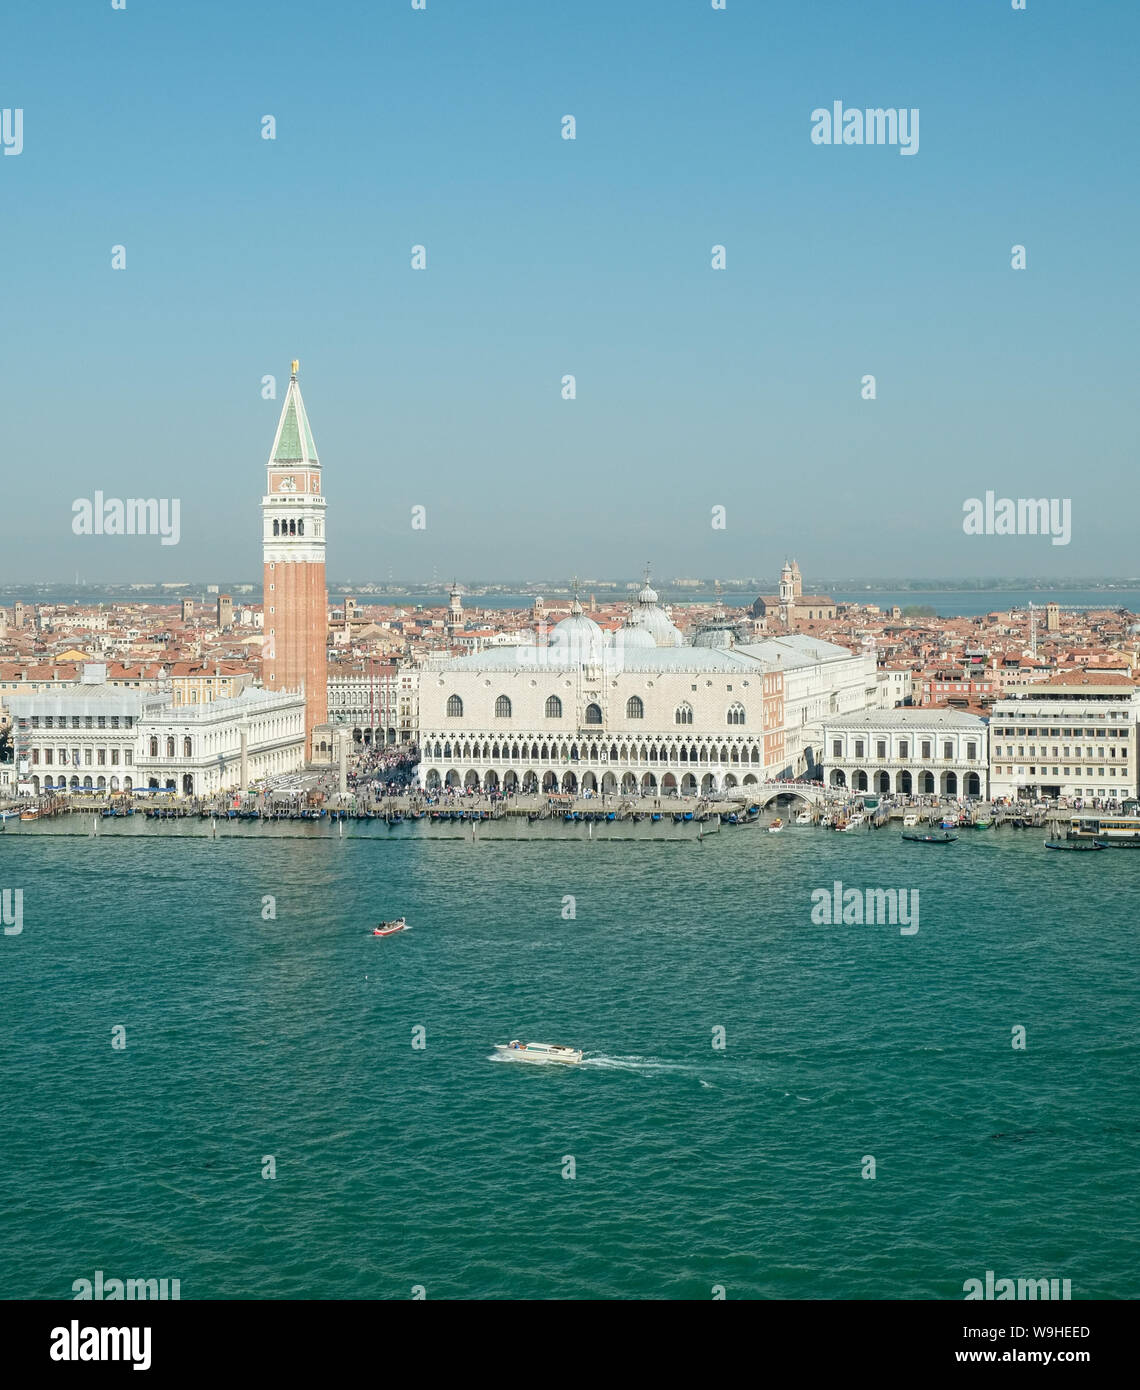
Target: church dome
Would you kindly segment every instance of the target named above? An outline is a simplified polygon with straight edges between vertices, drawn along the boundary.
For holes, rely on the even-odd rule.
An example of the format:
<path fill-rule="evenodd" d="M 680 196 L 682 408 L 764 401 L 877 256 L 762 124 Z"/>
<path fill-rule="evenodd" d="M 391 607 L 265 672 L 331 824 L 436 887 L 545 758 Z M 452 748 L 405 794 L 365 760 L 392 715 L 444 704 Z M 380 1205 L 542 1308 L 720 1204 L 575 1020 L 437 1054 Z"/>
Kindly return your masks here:
<path fill-rule="evenodd" d="M 584 613 L 579 602 L 576 599 L 572 606 L 570 616 L 562 620 L 552 628 L 549 638 L 550 645 L 586 651 L 601 650 L 606 644 L 605 634 L 598 624 Z"/>
<path fill-rule="evenodd" d="M 627 629 L 632 627 L 639 628 L 649 634 L 655 646 L 662 647 L 671 647 L 684 645 L 681 632 L 672 623 L 663 610 L 655 604 L 645 604 L 639 606 L 630 616 L 626 625 Z"/>
<path fill-rule="evenodd" d="M 614 644 L 624 649 L 643 648 L 656 648 L 657 644 L 652 634 L 646 627 L 634 624 L 625 626 L 618 630 L 614 635 Z"/>

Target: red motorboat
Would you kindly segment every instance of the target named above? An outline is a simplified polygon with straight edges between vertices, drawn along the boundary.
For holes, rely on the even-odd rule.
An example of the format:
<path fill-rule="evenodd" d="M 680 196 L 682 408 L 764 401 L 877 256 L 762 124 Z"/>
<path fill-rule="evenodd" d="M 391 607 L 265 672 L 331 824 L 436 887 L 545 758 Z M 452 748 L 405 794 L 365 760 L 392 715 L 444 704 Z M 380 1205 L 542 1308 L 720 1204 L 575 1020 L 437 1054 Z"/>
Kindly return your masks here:
<path fill-rule="evenodd" d="M 389 921 L 380 923 L 373 931 L 371 935 L 383 937 L 391 935 L 408 929 L 406 921 L 403 917 Z"/>

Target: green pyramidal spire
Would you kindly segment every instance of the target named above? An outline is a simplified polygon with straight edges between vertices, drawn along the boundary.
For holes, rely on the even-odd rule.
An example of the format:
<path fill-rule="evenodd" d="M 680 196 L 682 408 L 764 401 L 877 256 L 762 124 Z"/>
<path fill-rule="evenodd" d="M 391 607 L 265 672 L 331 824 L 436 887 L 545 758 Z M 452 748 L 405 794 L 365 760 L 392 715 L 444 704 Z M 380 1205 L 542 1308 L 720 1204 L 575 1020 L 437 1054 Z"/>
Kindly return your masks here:
<path fill-rule="evenodd" d="M 297 463 L 319 466 L 319 459 L 303 402 L 297 378 L 298 363 L 294 361 L 289 385 L 278 426 L 270 459 L 271 463 Z"/>

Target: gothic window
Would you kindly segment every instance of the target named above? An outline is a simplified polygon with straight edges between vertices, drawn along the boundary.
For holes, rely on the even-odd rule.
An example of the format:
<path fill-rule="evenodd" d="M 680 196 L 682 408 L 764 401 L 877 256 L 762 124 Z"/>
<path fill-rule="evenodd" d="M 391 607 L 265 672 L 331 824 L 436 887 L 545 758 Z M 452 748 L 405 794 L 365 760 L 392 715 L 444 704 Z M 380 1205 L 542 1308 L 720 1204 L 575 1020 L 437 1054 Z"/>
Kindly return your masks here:
<path fill-rule="evenodd" d="M 586 706 L 585 715 L 585 721 L 587 725 L 602 725 L 602 713 L 599 706 L 594 702 Z"/>
<path fill-rule="evenodd" d="M 447 716 L 455 718 L 463 716 L 463 703 L 461 698 L 457 695 L 451 695 L 447 702 Z"/>
<path fill-rule="evenodd" d="M 278 536 L 280 532 L 280 525 L 278 520 L 274 518 L 273 523 L 273 535 Z"/>
<path fill-rule="evenodd" d="M 552 695 L 547 698 L 545 706 L 545 713 L 547 718 L 558 718 L 562 717 L 562 703 L 559 697 Z"/>
<path fill-rule="evenodd" d="M 644 707 L 642 699 L 636 695 L 630 697 L 627 703 L 626 714 L 628 719 L 640 719 L 644 717 Z"/>
<path fill-rule="evenodd" d="M 496 699 L 495 708 L 495 716 L 498 718 L 511 718 L 511 700 L 506 695 L 501 695 Z"/>
<path fill-rule="evenodd" d="M 730 725 L 743 725 L 745 722 L 745 710 L 743 705 L 739 703 L 735 703 L 729 706 L 727 713 L 727 723 Z"/>
<path fill-rule="evenodd" d="M 679 725 L 691 725 L 693 722 L 693 711 L 691 706 L 686 702 L 677 707 L 675 714 L 675 723 Z"/>

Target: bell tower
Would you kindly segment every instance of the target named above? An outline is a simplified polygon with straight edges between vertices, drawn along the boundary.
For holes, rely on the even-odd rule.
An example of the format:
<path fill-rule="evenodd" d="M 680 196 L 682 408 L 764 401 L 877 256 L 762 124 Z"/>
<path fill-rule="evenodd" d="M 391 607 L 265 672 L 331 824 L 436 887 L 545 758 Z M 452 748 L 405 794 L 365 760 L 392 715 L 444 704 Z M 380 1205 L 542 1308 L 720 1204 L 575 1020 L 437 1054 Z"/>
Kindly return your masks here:
<path fill-rule="evenodd" d="M 304 691 L 306 699 L 306 757 L 311 759 L 313 727 L 327 722 L 327 595 L 325 571 L 325 499 L 322 492 L 321 468 L 298 383 L 298 362 L 294 360 L 289 384 L 267 468 L 267 488 L 262 500 L 264 636 L 263 641 L 263 678 L 266 689 L 274 691 Z"/>

